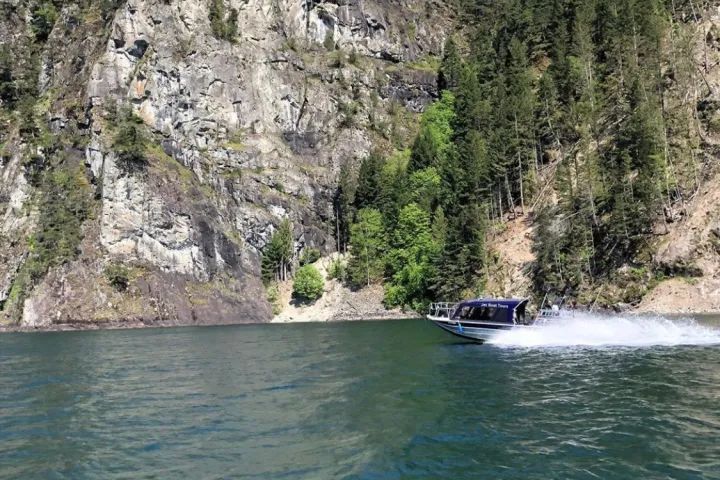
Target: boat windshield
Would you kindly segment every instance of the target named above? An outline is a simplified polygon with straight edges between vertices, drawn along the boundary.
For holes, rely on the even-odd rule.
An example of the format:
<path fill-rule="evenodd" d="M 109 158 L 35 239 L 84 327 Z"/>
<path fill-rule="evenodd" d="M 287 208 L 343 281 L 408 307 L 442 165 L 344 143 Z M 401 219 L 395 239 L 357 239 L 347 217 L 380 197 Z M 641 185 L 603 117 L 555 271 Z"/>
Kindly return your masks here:
<path fill-rule="evenodd" d="M 479 320 L 499 322 L 507 322 L 506 314 L 507 310 L 500 310 L 494 307 L 486 306 L 478 306 L 474 307 L 466 306 L 462 307 L 458 315 L 460 319 L 473 320 Z"/>

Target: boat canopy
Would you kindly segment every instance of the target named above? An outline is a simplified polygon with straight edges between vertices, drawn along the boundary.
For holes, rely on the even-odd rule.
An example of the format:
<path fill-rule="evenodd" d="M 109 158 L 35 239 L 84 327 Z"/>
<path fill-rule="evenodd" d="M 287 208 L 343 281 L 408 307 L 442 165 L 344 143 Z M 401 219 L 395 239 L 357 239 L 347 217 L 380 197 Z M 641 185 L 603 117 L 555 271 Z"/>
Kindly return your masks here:
<path fill-rule="evenodd" d="M 495 323 L 526 324 L 525 309 L 529 299 L 480 299 L 467 300 L 457 304 L 454 310 L 453 319 L 466 320 L 486 321 Z"/>

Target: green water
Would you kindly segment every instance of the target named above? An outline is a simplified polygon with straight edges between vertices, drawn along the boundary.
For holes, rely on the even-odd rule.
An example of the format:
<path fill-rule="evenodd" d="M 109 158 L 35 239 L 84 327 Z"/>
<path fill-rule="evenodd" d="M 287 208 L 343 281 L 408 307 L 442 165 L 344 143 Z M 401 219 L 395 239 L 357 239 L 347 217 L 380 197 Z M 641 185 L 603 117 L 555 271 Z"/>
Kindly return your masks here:
<path fill-rule="evenodd" d="M 479 346 L 460 342 L 424 321 L 274 325 L 126 331 L 14 334 L 0 335 L 0 478 L 325 479 L 497 479 L 683 479 L 720 478 L 720 353 L 715 326 L 660 345 L 606 346 L 552 346 L 513 344 Z"/>

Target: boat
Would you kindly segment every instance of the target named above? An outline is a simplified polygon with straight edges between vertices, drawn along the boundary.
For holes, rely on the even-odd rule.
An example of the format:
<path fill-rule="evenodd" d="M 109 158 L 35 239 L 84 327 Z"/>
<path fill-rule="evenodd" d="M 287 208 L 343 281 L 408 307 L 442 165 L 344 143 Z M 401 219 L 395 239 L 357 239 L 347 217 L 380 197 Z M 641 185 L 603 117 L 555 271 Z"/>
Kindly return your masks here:
<path fill-rule="evenodd" d="M 456 303 L 439 302 L 431 304 L 427 318 L 436 325 L 446 331 L 456 336 L 482 343 L 491 339 L 505 330 L 531 328 L 538 321 L 561 315 L 560 305 L 554 305 L 549 309 L 541 308 L 538 314 L 535 318 L 530 317 L 526 310 L 528 299 L 509 299 L 477 298 Z"/>

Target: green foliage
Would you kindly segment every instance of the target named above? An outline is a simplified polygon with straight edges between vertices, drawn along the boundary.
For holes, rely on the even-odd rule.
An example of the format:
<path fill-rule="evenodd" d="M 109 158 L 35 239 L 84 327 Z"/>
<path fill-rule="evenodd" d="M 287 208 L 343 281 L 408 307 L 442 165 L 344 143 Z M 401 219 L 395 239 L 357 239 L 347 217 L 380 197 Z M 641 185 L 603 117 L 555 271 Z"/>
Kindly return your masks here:
<path fill-rule="evenodd" d="M 144 131 L 144 125 L 142 119 L 137 116 L 130 107 L 124 107 L 119 113 L 118 123 L 113 140 L 112 146 L 118 158 L 118 165 L 127 172 L 131 173 L 144 170 L 148 163 L 146 152 L 148 141 Z"/>
<path fill-rule="evenodd" d="M 92 212 L 92 190 L 82 166 L 72 166 L 65 164 L 44 172 L 38 180 L 38 217 L 35 232 L 28 238 L 29 253 L 11 288 L 8 299 L 0 308 L 11 311 L 20 316 L 20 309 L 27 293 L 45 276 L 50 268 L 59 266 L 76 258 L 82 238 L 82 225 Z"/>
<path fill-rule="evenodd" d="M 313 265 L 306 265 L 298 269 L 293 282 L 293 295 L 299 299 L 312 302 L 318 299 L 322 296 L 324 289 L 324 280 L 318 270 Z"/>
<path fill-rule="evenodd" d="M 444 53 L 438 74 L 438 84 L 440 91 L 447 90 L 452 90 L 457 87 L 459 83 L 460 73 L 462 66 L 462 61 L 458 51 L 456 43 L 452 37 L 448 37 L 444 47 Z"/>
<path fill-rule="evenodd" d="M 17 100 L 17 91 L 12 70 L 13 66 L 13 60 L 9 49 L 5 44 L 0 47 L 0 101 L 2 106 L 13 106 Z"/>
<path fill-rule="evenodd" d="M 35 8 L 33 9 L 30 23 L 32 31 L 37 42 L 43 43 L 46 42 L 53 28 L 58 16 L 57 10 L 54 4 L 49 1 L 44 1 L 37 4 Z"/>
<path fill-rule="evenodd" d="M 129 286 L 130 278 L 130 270 L 124 265 L 120 263 L 111 263 L 104 268 L 104 275 L 112 287 L 121 292 L 126 291 Z"/>
<path fill-rule="evenodd" d="M 411 152 L 407 150 L 394 151 L 383 163 L 381 168 L 380 183 L 380 191 L 375 205 L 383 214 L 385 219 L 386 227 L 390 232 L 394 227 L 396 222 L 399 209 L 406 204 L 408 172 L 408 166 Z"/>
<path fill-rule="evenodd" d="M 419 311 L 429 302 L 428 295 L 432 280 L 435 276 L 434 262 L 439 251 L 438 244 L 432 236 L 429 213 L 414 203 L 410 203 L 400 210 L 398 221 L 392 236 L 392 247 L 387 255 L 389 268 L 394 273 L 391 282 L 386 290 L 385 303 L 390 306 L 402 306 L 409 305 Z"/>
<path fill-rule="evenodd" d="M 439 201 L 441 192 L 442 179 L 436 167 L 432 166 L 416 171 L 409 177 L 408 194 L 408 200 L 420 206 L 427 212 L 432 212 Z"/>
<path fill-rule="evenodd" d="M 273 314 L 276 315 L 280 314 L 282 311 L 282 306 L 280 300 L 280 294 L 278 284 L 273 282 L 266 287 L 266 291 L 267 299 L 271 306 Z"/>
<path fill-rule="evenodd" d="M 347 267 L 349 282 L 356 287 L 360 287 L 374 283 L 378 283 L 383 280 L 385 269 L 385 260 L 384 256 L 387 250 L 387 241 L 382 215 L 378 210 L 371 208 L 363 208 L 357 212 L 357 220 L 351 227 L 351 234 L 350 241 L 352 256 Z"/>
<path fill-rule="evenodd" d="M 329 29 L 326 32 L 325 37 L 323 43 L 323 45 L 327 51 L 334 51 L 335 49 L 334 31 Z"/>
<path fill-rule="evenodd" d="M 331 57 L 331 67 L 340 69 L 344 68 L 349 60 L 346 58 L 345 53 L 341 50 L 337 50 L 332 52 Z"/>
<path fill-rule="evenodd" d="M 315 248 L 311 247 L 304 249 L 300 257 L 299 262 L 301 266 L 314 263 L 319 260 L 321 256 L 321 252 Z"/>
<path fill-rule="evenodd" d="M 356 116 L 359 111 L 359 104 L 353 101 L 347 102 L 342 101 L 338 103 L 338 108 L 339 112 L 342 116 L 340 126 L 344 128 L 350 128 L 354 126 L 356 121 Z"/>
<path fill-rule="evenodd" d="M 442 95 L 440 101 L 429 106 L 423 114 L 421 121 L 421 128 L 412 148 L 411 165 L 411 170 L 419 170 L 435 164 L 442 164 L 446 162 L 449 151 L 452 147 L 453 130 L 452 125 L 455 119 L 454 108 L 455 96 L 446 90 Z"/>
<path fill-rule="evenodd" d="M 261 267 L 263 280 L 267 286 L 274 281 L 283 281 L 287 279 L 291 262 L 294 254 L 294 248 L 292 230 L 289 220 L 286 217 L 281 223 L 279 227 L 273 234 L 268 244 L 263 251 Z"/>
<path fill-rule="evenodd" d="M 447 40 L 438 73 L 440 100 L 426 108 L 408 159 L 400 152 L 388 157 L 375 153 L 363 160 L 355 184 L 347 170 L 336 197 L 339 245 L 347 244 L 348 230 L 352 247 L 348 270 L 350 281 L 357 286 L 387 279 L 385 304 L 420 306 L 430 298 L 451 300 L 482 293 L 488 268 L 485 239 L 488 222 L 501 223 L 536 208 L 534 288 L 542 296 L 546 291 L 580 297 L 611 281 L 618 272 L 646 265 L 647 246 L 664 207 L 684 196 L 671 164 L 693 156 L 701 141 L 695 135 L 697 117 L 685 105 L 667 94 L 682 79 L 676 90 L 689 91 L 696 68 L 689 60 L 692 41 L 676 52 L 677 35 L 669 36 L 671 5 L 660 1 L 575 0 L 554 2 L 461 2 L 469 40 L 461 50 L 453 37 Z M 714 129 L 711 111 L 699 119 Z M 663 53 L 669 42 L 673 52 Z M 401 111 L 393 106 L 392 117 Z"/>
<path fill-rule="evenodd" d="M 337 258 L 330 263 L 328 270 L 328 279 L 335 279 L 343 282 L 346 280 L 347 268 L 347 264 L 343 259 Z"/>
<path fill-rule="evenodd" d="M 208 16 L 214 36 L 219 39 L 235 43 L 238 33 L 238 17 L 239 13 L 237 9 L 233 8 L 228 9 L 225 5 L 225 0 L 211 0 Z"/>
<path fill-rule="evenodd" d="M 352 49 L 349 55 L 348 56 L 348 63 L 355 66 L 360 66 L 361 56 L 356 49 Z"/>
<path fill-rule="evenodd" d="M 373 152 L 362 161 L 358 175 L 357 186 L 355 190 L 354 201 L 355 206 L 360 209 L 377 205 L 381 196 L 382 176 L 382 171 L 385 161 L 383 157 L 377 152 Z"/>
<path fill-rule="evenodd" d="M 64 167 L 47 173 L 41 184 L 42 196 L 40 200 L 37 233 L 30 238 L 30 254 L 26 262 L 31 278 L 35 281 L 40 279 L 50 267 L 60 265 L 74 258 L 79 252 L 78 248 L 82 237 L 82 224 L 89 217 L 91 206 L 91 187 L 81 167 L 71 168 Z"/>
<path fill-rule="evenodd" d="M 357 186 L 357 179 L 347 164 L 343 164 L 340 169 L 337 189 L 334 198 L 334 206 L 336 217 L 336 232 L 338 248 L 339 252 L 345 252 L 349 243 L 350 227 L 355 215 L 355 198 Z"/>

